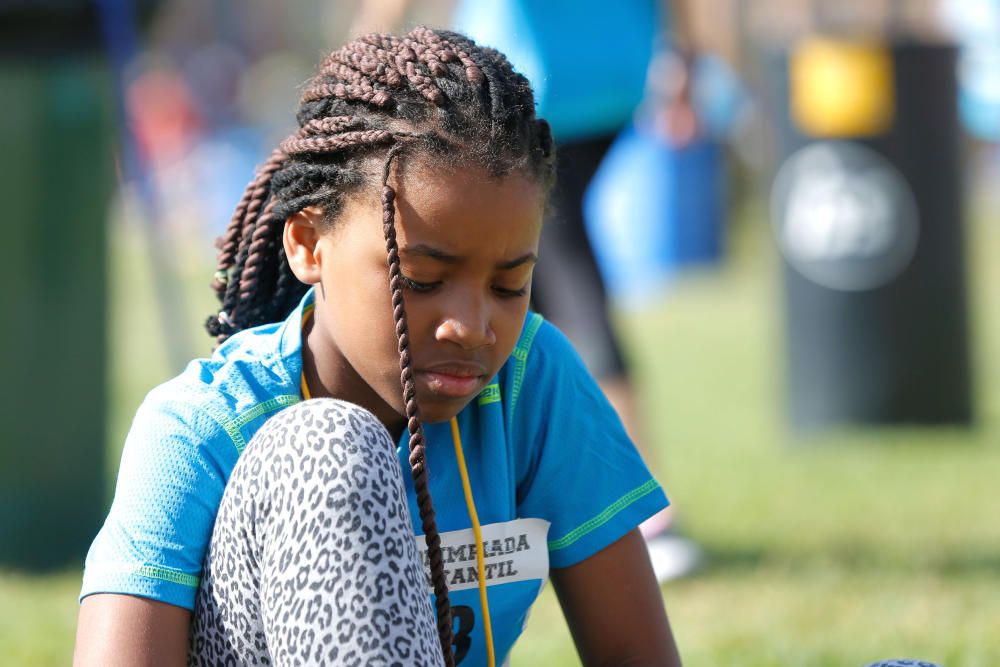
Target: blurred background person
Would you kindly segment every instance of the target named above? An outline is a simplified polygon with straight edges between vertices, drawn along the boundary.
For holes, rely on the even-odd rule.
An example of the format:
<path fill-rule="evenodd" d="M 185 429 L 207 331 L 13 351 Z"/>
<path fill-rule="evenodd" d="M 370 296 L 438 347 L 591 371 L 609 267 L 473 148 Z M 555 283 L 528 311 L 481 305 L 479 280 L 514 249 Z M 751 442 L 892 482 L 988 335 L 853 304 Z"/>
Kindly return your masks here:
<path fill-rule="evenodd" d="M 540 249 L 545 259 L 533 276 L 532 305 L 568 335 L 655 469 L 660 458 L 645 433 L 630 359 L 619 338 L 613 318 L 614 308 L 649 306 L 664 294 L 665 285 L 652 262 L 623 248 L 649 247 L 675 219 L 679 236 L 710 236 L 708 255 L 718 260 L 724 202 L 721 154 L 716 143 L 705 142 L 706 128 L 693 99 L 696 55 L 685 25 L 683 3 L 651 0 L 619 3 L 514 0 L 490 3 L 458 2 L 454 22 L 457 29 L 510 54 L 513 64 L 538 87 L 538 109 L 550 118 L 561 159 L 557 181 Z M 697 545 L 677 532 L 674 509 L 669 508 L 642 526 L 660 582 L 687 574 L 697 567 L 701 556 Z M 603 169 L 606 194 L 591 194 L 599 171 Z M 685 180 L 672 189 L 671 175 Z"/>
<path fill-rule="evenodd" d="M 451 21 L 456 30 L 507 54 L 515 69 L 526 76 L 536 90 L 536 110 L 550 121 L 559 152 L 558 173 L 539 249 L 543 261 L 535 269 L 532 282 L 532 306 L 567 334 L 654 470 L 658 468 L 653 447 L 643 445 L 634 384 L 630 377 L 626 355 L 614 329 L 608 295 L 584 222 L 584 197 L 596 171 L 619 132 L 628 127 L 644 96 L 654 52 L 670 34 L 670 3 L 654 0 L 619 3 L 519 0 L 480 2 L 456 1 Z M 673 508 L 668 508 L 641 525 L 660 582 L 688 573 L 696 567 L 701 556 L 695 544 L 676 533 Z M 352 34 L 400 28 L 413 4 L 404 0 L 381 0 L 363 4 L 351 27 Z M 669 123 L 687 124 L 686 129 L 674 128 L 682 144 L 692 140 L 696 129 L 689 96 L 679 94 L 670 100 Z"/>

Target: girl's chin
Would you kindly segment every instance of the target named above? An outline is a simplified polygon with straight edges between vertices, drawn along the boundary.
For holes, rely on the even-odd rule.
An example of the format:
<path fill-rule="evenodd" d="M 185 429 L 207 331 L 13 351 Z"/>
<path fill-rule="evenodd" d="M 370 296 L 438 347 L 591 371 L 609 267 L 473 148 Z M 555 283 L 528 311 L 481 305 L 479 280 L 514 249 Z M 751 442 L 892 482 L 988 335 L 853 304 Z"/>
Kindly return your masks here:
<path fill-rule="evenodd" d="M 469 395 L 455 398 L 442 396 L 435 392 L 429 391 L 417 385 L 417 400 L 419 408 L 421 421 L 426 424 L 446 423 L 456 416 L 479 395 L 479 390 Z M 400 416 L 405 419 L 405 406 L 396 402 L 393 406 Z M 404 420 L 403 429 L 407 429 Z"/>
<path fill-rule="evenodd" d="M 427 398 L 421 397 L 418 392 L 418 404 L 420 407 L 421 420 L 426 423 L 440 423 L 447 422 L 460 413 L 471 401 L 473 397 L 460 399 L 442 400 L 437 397 L 429 397 Z"/>

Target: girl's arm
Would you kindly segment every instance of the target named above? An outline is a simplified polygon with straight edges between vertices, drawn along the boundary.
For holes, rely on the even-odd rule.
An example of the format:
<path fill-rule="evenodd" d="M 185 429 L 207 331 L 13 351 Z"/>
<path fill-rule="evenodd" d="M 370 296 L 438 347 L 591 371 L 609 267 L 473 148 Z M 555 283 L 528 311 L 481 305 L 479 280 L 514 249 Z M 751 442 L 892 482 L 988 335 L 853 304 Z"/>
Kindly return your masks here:
<path fill-rule="evenodd" d="M 638 529 L 634 529 L 619 540 L 576 565 L 551 571 L 550 577 L 561 605 L 583 665 L 618 666 L 633 665 L 679 667 L 681 662 L 644 541 Z"/>
<path fill-rule="evenodd" d="M 95 594 L 85 597 L 80 608 L 73 667 L 105 667 L 124 666 L 157 667 L 182 666 L 186 664 L 191 613 L 187 609 L 169 604 L 135 596 L 114 594 Z"/>

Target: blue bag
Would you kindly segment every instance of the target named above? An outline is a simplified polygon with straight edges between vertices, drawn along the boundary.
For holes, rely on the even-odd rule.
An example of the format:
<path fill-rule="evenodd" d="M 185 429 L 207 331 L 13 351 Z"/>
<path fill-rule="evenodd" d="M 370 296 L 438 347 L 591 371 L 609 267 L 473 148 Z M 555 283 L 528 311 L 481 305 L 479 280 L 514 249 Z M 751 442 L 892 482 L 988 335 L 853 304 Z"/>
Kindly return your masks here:
<path fill-rule="evenodd" d="M 717 141 L 703 136 L 682 147 L 674 147 L 650 130 L 633 124 L 621 133 L 610 148 L 589 187 L 584 200 L 585 221 L 592 248 L 611 298 L 628 307 L 640 305 L 656 296 L 679 270 L 688 266 L 716 263 L 721 256 L 725 200 L 722 145 Z"/>

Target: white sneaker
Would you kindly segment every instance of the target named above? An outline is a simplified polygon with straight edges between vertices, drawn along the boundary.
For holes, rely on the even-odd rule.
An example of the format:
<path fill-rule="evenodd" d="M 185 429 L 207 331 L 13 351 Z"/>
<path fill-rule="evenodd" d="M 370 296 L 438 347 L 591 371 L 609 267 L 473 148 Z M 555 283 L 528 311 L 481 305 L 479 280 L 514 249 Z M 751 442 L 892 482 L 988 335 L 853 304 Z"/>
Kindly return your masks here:
<path fill-rule="evenodd" d="M 646 544 L 657 581 L 661 583 L 688 575 L 697 569 L 701 562 L 702 556 L 700 548 L 692 541 L 671 532 L 664 532 L 647 539 Z"/>

